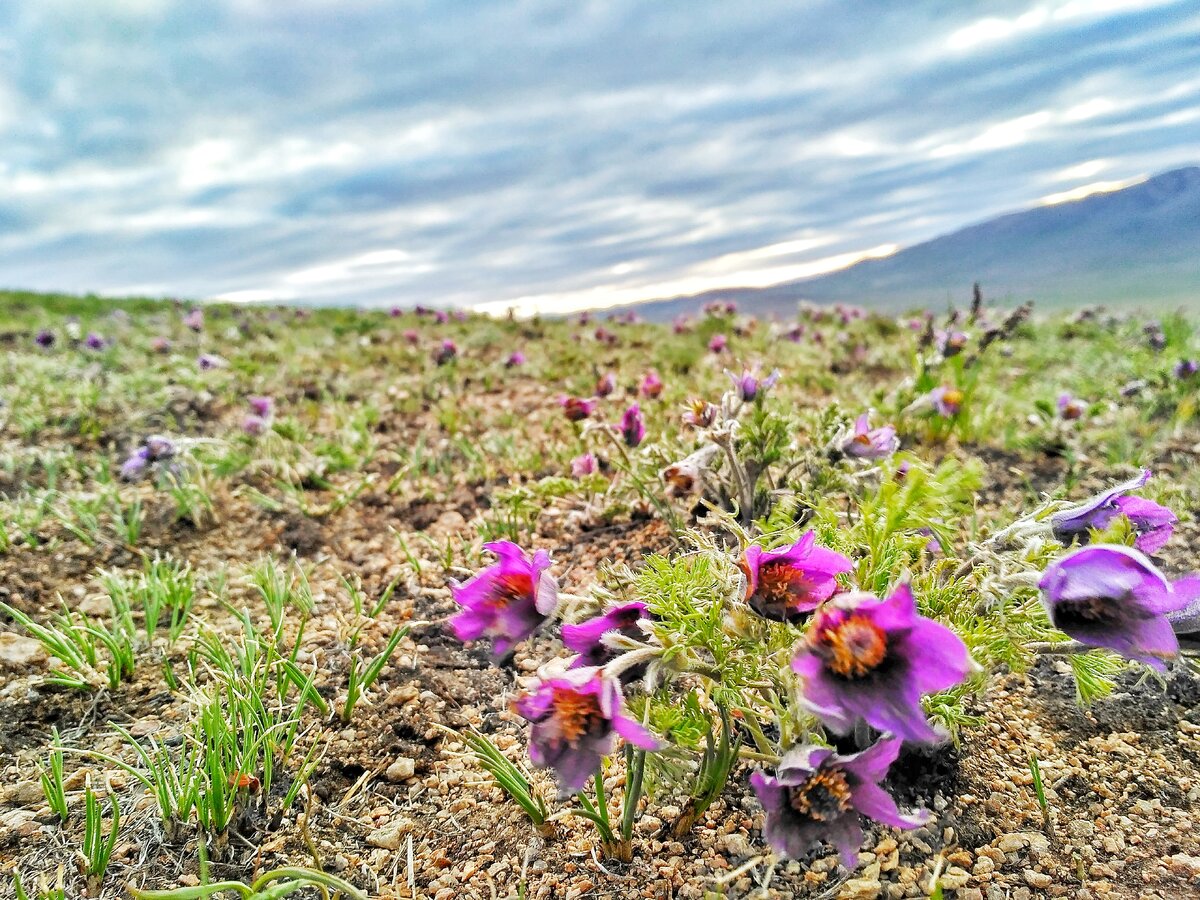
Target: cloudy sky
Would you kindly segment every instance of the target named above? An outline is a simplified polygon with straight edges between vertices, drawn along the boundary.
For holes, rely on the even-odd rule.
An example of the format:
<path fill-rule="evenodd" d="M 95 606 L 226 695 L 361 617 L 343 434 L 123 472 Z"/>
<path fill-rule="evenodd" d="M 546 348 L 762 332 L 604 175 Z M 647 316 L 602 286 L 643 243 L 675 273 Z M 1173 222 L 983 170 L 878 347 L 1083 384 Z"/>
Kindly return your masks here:
<path fill-rule="evenodd" d="M 1192 0 L 1023 0 L 1019 2 L 682 2 L 544 2 L 308 0 L 0 0 L 0 287 L 231 299 L 572 309 L 735 285 L 768 284 L 817 273 L 1010 210 L 1200 162 L 1200 6 Z"/>

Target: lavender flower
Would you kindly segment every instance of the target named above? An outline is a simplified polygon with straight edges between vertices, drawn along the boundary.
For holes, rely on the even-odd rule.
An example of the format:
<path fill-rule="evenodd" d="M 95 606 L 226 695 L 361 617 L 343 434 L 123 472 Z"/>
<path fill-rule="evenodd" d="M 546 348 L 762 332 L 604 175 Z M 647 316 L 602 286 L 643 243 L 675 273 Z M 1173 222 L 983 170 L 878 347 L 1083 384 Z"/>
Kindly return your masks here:
<path fill-rule="evenodd" d="M 1161 671 L 1166 669 L 1165 660 L 1178 655 L 1178 641 L 1167 614 L 1179 611 L 1200 598 L 1200 577 L 1194 575 L 1171 582 L 1138 550 L 1118 545 L 1097 545 L 1077 550 L 1048 567 L 1040 583 L 1045 607 L 1052 623 L 1071 637 L 1089 646 L 1108 648 L 1130 659 L 1141 661 Z"/>
<path fill-rule="evenodd" d="M 204 323 L 204 316 L 203 311 L 199 308 L 194 308 L 183 317 L 182 322 L 184 326 L 197 333 L 203 330 Z"/>
<path fill-rule="evenodd" d="M 717 333 L 713 335 L 708 344 L 708 349 L 714 353 L 722 353 L 727 347 L 727 339 L 725 335 Z"/>
<path fill-rule="evenodd" d="M 852 571 L 853 563 L 843 555 L 816 544 L 815 532 L 808 531 L 790 547 L 767 551 L 754 544 L 747 548 L 739 564 L 746 578 L 745 599 L 757 614 L 774 621 L 797 623 L 804 620 L 815 609 L 837 591 L 836 575 Z"/>
<path fill-rule="evenodd" d="M 1080 505 L 1063 510 L 1051 516 L 1050 522 L 1055 538 L 1065 545 L 1076 539 L 1086 543 L 1089 531 L 1106 529 L 1117 515 L 1126 515 L 1137 534 L 1134 546 L 1145 554 L 1156 553 L 1170 538 L 1177 518 L 1171 510 L 1144 498 L 1125 495 L 1130 491 L 1145 485 L 1152 475 L 1148 468 L 1138 476 L 1097 495 Z"/>
<path fill-rule="evenodd" d="M 162 354 L 170 352 L 172 346 L 171 342 L 168 338 L 161 336 L 157 336 L 150 341 L 150 348 L 153 352 Z"/>
<path fill-rule="evenodd" d="M 960 354 L 969 341 L 969 336 L 964 332 L 956 330 L 950 331 L 938 331 L 935 335 L 935 339 L 939 352 L 945 357 L 950 357 Z"/>
<path fill-rule="evenodd" d="M 863 459 L 878 460 L 894 454 L 900 445 L 893 426 L 884 426 L 874 429 L 869 428 L 870 413 L 862 413 L 856 421 L 853 432 L 841 445 L 840 449 L 845 455 Z"/>
<path fill-rule="evenodd" d="M 120 478 L 125 481 L 134 481 L 141 477 L 148 468 L 151 461 L 149 451 L 144 445 L 136 449 L 123 463 L 120 469 Z"/>
<path fill-rule="evenodd" d="M 197 364 L 201 371 L 209 371 L 215 369 L 224 367 L 227 363 L 223 358 L 214 354 L 202 354 L 198 357 Z"/>
<path fill-rule="evenodd" d="M 514 710 L 532 723 L 530 731 L 530 757 L 536 768 L 554 768 L 562 794 L 569 794 L 581 790 L 591 775 L 596 772 L 604 756 L 612 752 L 618 734 L 633 745 L 649 750 L 659 749 L 660 745 L 646 729 L 624 714 L 622 690 L 619 682 L 599 669 L 588 667 L 568 670 L 560 676 L 543 680 L 534 691 L 514 702 Z"/>
<path fill-rule="evenodd" d="M 395 318 L 400 317 L 403 313 L 403 309 L 399 306 L 392 306 L 389 311 L 390 317 Z"/>
<path fill-rule="evenodd" d="M 94 332 L 89 332 L 85 341 L 85 345 L 88 349 L 95 350 L 102 350 L 106 344 L 106 340 L 101 336 Z"/>
<path fill-rule="evenodd" d="M 762 836 L 782 857 L 799 858 L 818 840 L 828 840 L 836 846 L 845 866 L 852 869 L 857 863 L 857 852 L 863 841 L 860 815 L 893 827 L 908 829 L 920 827 L 928 820 L 928 813 L 921 812 L 906 816 L 900 813 L 893 799 L 879 784 L 897 758 L 902 742 L 897 738 L 887 738 L 858 753 L 843 756 L 826 747 L 804 746 L 791 749 L 782 757 L 773 778 L 758 770 L 751 775 L 751 785 L 767 814 Z"/>
<path fill-rule="evenodd" d="M 595 473 L 598 467 L 597 460 L 593 453 L 589 452 L 585 452 L 571 460 L 571 471 L 574 478 L 582 478 Z"/>
<path fill-rule="evenodd" d="M 463 584 L 451 583 L 453 599 L 464 609 L 449 620 L 458 639 L 466 642 L 485 637 L 493 640 L 493 653 L 498 657 L 504 657 L 515 644 L 531 635 L 557 607 L 557 583 L 548 570 L 551 562 L 545 550 L 538 550 L 531 559 L 515 544 L 506 540 L 485 543 L 483 548 L 497 555 L 499 561 L 481 571 Z"/>
<path fill-rule="evenodd" d="M 446 365 L 457 357 L 458 353 L 457 347 L 453 340 L 449 339 L 443 339 L 440 346 L 434 353 L 433 357 L 436 365 L 441 366 Z M 438 315 L 444 315 L 442 312 Z"/>
<path fill-rule="evenodd" d="M 741 398 L 745 402 L 753 402 L 758 396 L 760 392 L 766 393 L 778 380 L 781 374 L 777 368 L 766 379 L 759 380 L 757 370 L 744 367 L 740 378 L 727 370 L 726 374 L 731 379 Z"/>
<path fill-rule="evenodd" d="M 859 719 L 875 728 L 914 742 L 939 740 L 940 735 L 926 723 L 919 696 L 958 685 L 965 678 L 971 665 L 964 642 L 950 629 L 919 614 L 910 587 L 904 583 L 883 601 L 867 593 L 844 594 L 818 609 L 801 650 L 792 663 L 793 670 L 802 677 L 804 702 L 833 732 L 848 733 Z"/>
<path fill-rule="evenodd" d="M 242 429 L 247 435 L 254 436 L 259 436 L 266 430 L 269 424 L 267 418 L 256 414 L 248 414 L 243 418 L 242 425 Z"/>
<path fill-rule="evenodd" d="M 1174 366 L 1173 371 L 1175 377 L 1179 380 L 1186 380 L 1190 379 L 1200 371 L 1200 363 L 1190 359 L 1183 359 Z"/>
<path fill-rule="evenodd" d="M 1086 410 L 1085 404 L 1067 392 L 1062 392 L 1057 399 L 1057 409 L 1062 419 L 1070 421 L 1080 419 L 1084 414 Z"/>
<path fill-rule="evenodd" d="M 959 414 L 964 398 L 963 392 L 956 388 L 945 386 L 940 386 L 933 389 L 928 396 L 938 414 L 946 418 L 953 418 Z"/>
<path fill-rule="evenodd" d="M 51 331 L 46 329 L 42 329 L 35 335 L 35 343 L 40 347 L 45 348 L 49 348 L 53 346 L 56 340 L 55 334 Z"/>
<path fill-rule="evenodd" d="M 664 388 L 664 384 L 659 375 L 655 369 L 650 369 L 645 375 L 641 383 L 639 390 L 642 396 L 652 399 L 658 398 L 661 394 Z"/>
<path fill-rule="evenodd" d="M 606 397 L 612 394 L 616 389 L 618 385 L 617 377 L 615 373 L 611 371 L 598 379 L 595 389 L 595 395 L 599 397 Z"/>
<path fill-rule="evenodd" d="M 632 448 L 638 447 L 646 435 L 646 429 L 643 417 L 638 404 L 634 403 L 627 408 L 621 420 L 620 429 L 625 444 Z"/>
<path fill-rule="evenodd" d="M 644 639 L 644 635 L 639 625 L 642 620 L 650 618 L 646 603 L 635 601 L 613 607 L 601 615 L 577 624 L 565 624 L 560 628 L 564 647 L 580 654 L 572 664 L 572 669 L 584 666 L 603 666 L 617 656 L 618 652 L 607 646 L 603 640 L 605 635 L 614 632 L 636 640 Z M 629 670 L 621 674 L 629 680 L 636 681 L 644 671 L 645 666 L 640 666 L 641 673 Z"/>
<path fill-rule="evenodd" d="M 590 417 L 598 404 L 598 400 L 594 398 L 585 399 L 563 395 L 558 400 L 564 411 L 564 414 L 569 421 L 577 422 Z"/>

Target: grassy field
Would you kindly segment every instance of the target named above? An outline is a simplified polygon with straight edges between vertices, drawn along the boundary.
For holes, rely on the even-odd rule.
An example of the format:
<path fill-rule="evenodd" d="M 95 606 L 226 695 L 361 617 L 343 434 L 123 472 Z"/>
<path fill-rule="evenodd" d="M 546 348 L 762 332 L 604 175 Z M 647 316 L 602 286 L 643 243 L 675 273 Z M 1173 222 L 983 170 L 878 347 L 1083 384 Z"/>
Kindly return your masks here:
<path fill-rule="evenodd" d="M 803 309 L 790 321 L 763 322 L 720 307 L 668 326 L 621 320 L 506 321 L 428 312 L 271 309 L 0 293 L 0 897 L 237 896 L 530 897 L 1021 897 L 1192 897 L 1200 881 L 1200 689 L 1184 651 L 1161 671 L 1053 627 L 1037 583 L 1076 543 L 1145 547 L 1134 508 L 1065 537 L 1050 515 L 1150 470 L 1150 480 L 1124 491 L 1172 511 L 1174 534 L 1147 552 L 1169 580 L 1196 570 L 1200 481 L 1200 320 L 1188 314 L 1052 313 L 979 308 L 892 318 L 850 309 Z M 900 829 L 866 819 L 848 863 L 823 832 L 795 854 L 764 835 L 764 807 L 748 779 L 803 743 L 853 753 L 898 730 L 867 719 L 839 729 L 797 682 L 796 648 L 819 647 L 813 622 L 855 589 L 885 599 L 907 584 L 921 615 L 950 629 L 973 661 L 905 713 L 915 735 L 925 719 L 941 740 L 907 739 L 883 784 L 904 811 L 926 810 L 919 827 Z M 585 787 L 529 750 L 550 727 L 608 728 L 594 706 L 543 725 L 524 703 L 563 676 L 564 629 L 623 604 L 644 604 L 636 622 L 596 645 L 627 714 L 656 740 L 650 752 L 620 742 Z M 494 622 L 479 640 L 454 627 L 476 576 L 496 563 L 485 542 L 548 552 L 558 603 L 541 603 L 506 654 Z M 805 539 L 846 561 L 820 597 L 811 581 L 751 584 L 747 548 L 782 549 Z M 775 616 L 767 606 L 802 589 L 826 604 Z M 507 600 L 542 583 L 502 569 Z"/>

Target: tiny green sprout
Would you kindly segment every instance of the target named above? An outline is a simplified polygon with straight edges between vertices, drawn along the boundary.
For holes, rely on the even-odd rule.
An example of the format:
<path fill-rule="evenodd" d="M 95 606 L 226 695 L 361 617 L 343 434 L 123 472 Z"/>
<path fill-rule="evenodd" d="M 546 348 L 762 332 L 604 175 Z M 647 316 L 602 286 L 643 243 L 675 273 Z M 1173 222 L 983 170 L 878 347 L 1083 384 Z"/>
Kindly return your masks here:
<path fill-rule="evenodd" d="M 118 836 L 120 821 L 120 807 L 115 795 L 110 795 L 111 815 L 111 822 L 107 835 L 103 832 L 103 811 L 101 802 L 93 790 L 90 777 L 85 780 L 85 824 L 82 851 L 85 862 L 85 871 L 92 893 L 96 892 L 107 871 Z"/>
<path fill-rule="evenodd" d="M 361 697 L 376 681 L 401 640 L 407 635 L 409 630 L 407 626 L 396 630 L 381 653 L 364 665 L 357 650 L 351 653 L 346 700 L 341 713 L 342 723 L 348 723 L 352 717 L 354 708 Z"/>
<path fill-rule="evenodd" d="M 1048 802 L 1044 788 L 1038 757 L 1034 752 L 1029 754 L 1029 764 L 1034 790 L 1042 815 L 1045 829 L 1049 835 L 1052 831 L 1052 821 Z"/>
<path fill-rule="evenodd" d="M 548 808 L 540 793 L 535 790 L 527 775 L 501 752 L 489 738 L 473 728 L 467 728 L 460 732 L 444 728 L 447 733 L 463 740 L 469 748 L 471 755 L 482 768 L 493 776 L 499 786 L 520 806 L 540 833 L 547 836 L 551 830 Z"/>
<path fill-rule="evenodd" d="M 201 900 L 226 891 L 236 892 L 245 900 L 277 900 L 308 886 L 316 887 L 325 895 L 340 894 L 351 900 L 367 900 L 366 894 L 346 881 L 328 873 L 302 867 L 285 867 L 266 872 L 250 884 L 234 881 L 225 881 L 167 890 L 140 890 L 130 886 L 129 891 L 135 900 Z"/>
<path fill-rule="evenodd" d="M 69 817 L 69 809 L 66 796 L 64 780 L 63 747 L 60 734 L 55 726 L 52 730 L 52 740 L 48 763 L 46 767 L 39 765 L 39 780 L 48 804 L 58 817 L 61 824 L 66 822 Z"/>

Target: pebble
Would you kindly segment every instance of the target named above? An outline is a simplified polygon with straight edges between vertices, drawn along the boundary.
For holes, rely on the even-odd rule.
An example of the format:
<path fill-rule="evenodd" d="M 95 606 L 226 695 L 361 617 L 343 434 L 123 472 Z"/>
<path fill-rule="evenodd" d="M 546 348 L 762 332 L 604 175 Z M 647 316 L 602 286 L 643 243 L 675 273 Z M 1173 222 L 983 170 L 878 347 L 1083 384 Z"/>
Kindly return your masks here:
<path fill-rule="evenodd" d="M 396 850 L 400 848 L 403 840 L 412 831 L 412 823 L 406 820 L 400 820 L 371 831 L 367 836 L 367 843 L 373 846 L 388 850 Z"/>
<path fill-rule="evenodd" d="M 46 652 L 37 640 L 11 632 L 0 632 L 0 670 L 26 671 L 42 664 L 48 659 Z"/>
<path fill-rule="evenodd" d="M 390 782 L 396 783 L 404 781 L 412 777 L 415 773 L 415 760 L 411 758 L 402 756 L 397 758 L 385 771 L 385 778 Z"/>

